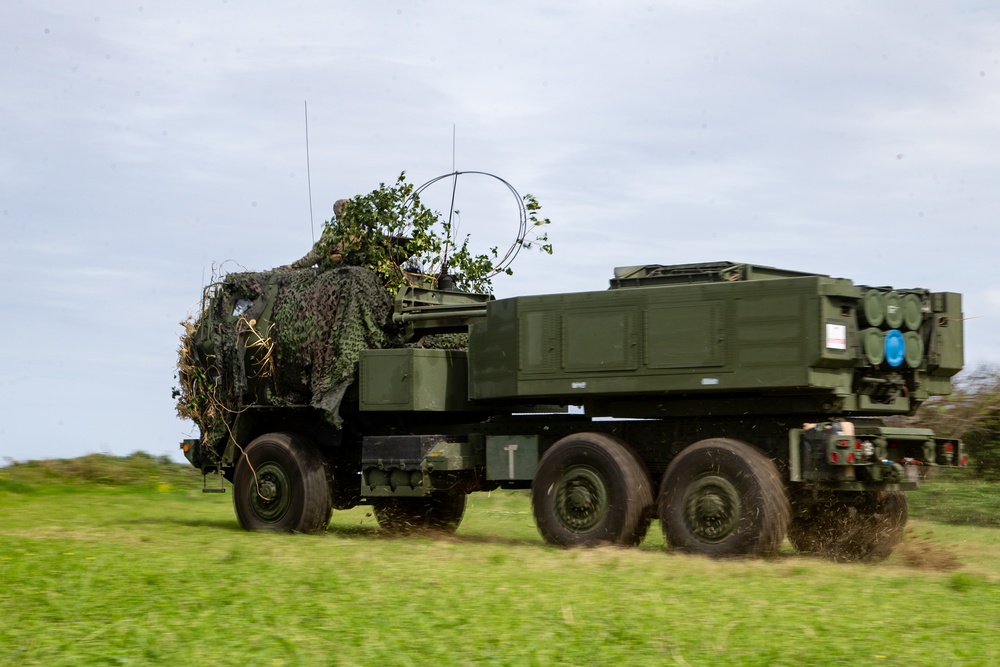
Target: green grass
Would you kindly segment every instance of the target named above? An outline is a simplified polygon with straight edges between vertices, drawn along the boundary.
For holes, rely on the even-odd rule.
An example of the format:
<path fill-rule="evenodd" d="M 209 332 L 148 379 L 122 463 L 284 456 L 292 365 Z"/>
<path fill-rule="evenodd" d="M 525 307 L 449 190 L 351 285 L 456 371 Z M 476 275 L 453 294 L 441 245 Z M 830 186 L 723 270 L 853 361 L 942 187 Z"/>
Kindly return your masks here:
<path fill-rule="evenodd" d="M 541 543 L 524 492 L 475 493 L 457 536 L 393 538 L 382 534 L 364 506 L 336 514 L 328 532 L 320 535 L 250 534 L 237 529 L 229 495 L 201 494 L 199 476 L 148 456 L 127 464 L 135 476 L 130 484 L 101 481 L 50 481 L 49 473 L 21 465 L 0 470 L 0 665 L 652 665 L 1000 665 L 1000 529 L 917 520 L 899 552 L 879 566 L 834 564 L 784 551 L 776 559 L 719 561 L 681 555 L 665 548 L 656 522 L 640 549 L 559 550 Z M 113 461 L 94 466 L 114 470 Z"/>
<path fill-rule="evenodd" d="M 980 480 L 971 477 L 968 470 L 940 470 L 940 475 L 923 483 L 918 491 L 908 494 L 908 503 L 911 516 L 943 523 L 1000 527 L 1000 483 Z"/>

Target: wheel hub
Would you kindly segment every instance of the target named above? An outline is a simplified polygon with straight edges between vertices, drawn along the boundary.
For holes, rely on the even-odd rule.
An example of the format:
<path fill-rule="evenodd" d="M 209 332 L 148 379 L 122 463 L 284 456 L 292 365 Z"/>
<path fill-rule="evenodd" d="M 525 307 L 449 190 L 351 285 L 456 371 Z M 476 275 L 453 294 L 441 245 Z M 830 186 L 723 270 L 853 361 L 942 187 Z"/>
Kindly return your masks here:
<path fill-rule="evenodd" d="M 586 488 L 579 486 L 574 486 L 569 492 L 567 500 L 568 505 L 574 510 L 581 510 L 585 511 L 591 509 L 593 505 L 593 500 L 592 493 Z"/>
<path fill-rule="evenodd" d="M 698 512 L 703 516 L 718 519 L 724 517 L 726 508 L 724 500 L 716 494 L 712 493 L 701 497 L 698 501 Z"/>
<path fill-rule="evenodd" d="M 579 465 L 571 467 L 564 472 L 557 485 L 555 509 L 560 520 L 568 529 L 577 532 L 584 532 L 597 526 L 605 516 L 609 508 L 608 492 L 605 481 L 596 470 L 588 466 Z"/>
<path fill-rule="evenodd" d="M 291 484 L 286 472 L 279 464 L 268 462 L 258 468 L 255 473 L 255 482 L 250 484 L 248 489 L 250 509 L 262 521 L 272 523 L 281 519 L 289 508 Z"/>
<path fill-rule="evenodd" d="M 715 474 L 708 474 L 699 478 L 692 483 L 685 495 L 684 506 L 685 520 L 693 534 L 705 542 L 719 542 L 725 539 L 737 529 L 742 513 L 742 504 L 738 491 L 728 478 Z"/>
<path fill-rule="evenodd" d="M 277 492 L 277 488 L 273 481 L 269 479 L 261 482 L 259 486 L 259 494 L 262 500 L 266 502 L 274 500 Z"/>

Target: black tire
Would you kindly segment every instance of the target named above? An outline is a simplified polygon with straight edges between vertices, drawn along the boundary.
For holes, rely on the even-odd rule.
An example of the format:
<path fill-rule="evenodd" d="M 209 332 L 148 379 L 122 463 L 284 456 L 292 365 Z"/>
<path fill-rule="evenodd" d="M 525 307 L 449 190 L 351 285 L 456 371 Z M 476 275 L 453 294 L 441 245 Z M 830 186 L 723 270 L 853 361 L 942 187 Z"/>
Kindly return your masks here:
<path fill-rule="evenodd" d="M 425 497 L 407 498 L 377 497 L 372 499 L 373 511 L 380 528 L 394 534 L 405 534 L 416 531 L 430 531 L 448 534 L 454 534 L 458 528 L 464 515 L 468 496 L 463 492 L 441 491 Z"/>
<path fill-rule="evenodd" d="M 653 505 L 652 486 L 648 473 L 636 454 L 621 440 L 602 433 L 577 433 L 561 439 L 545 452 L 540 461 L 532 486 L 533 512 L 538 530 L 547 543 L 565 547 L 590 546 L 605 544 L 632 546 L 639 544 L 645 535 L 650 522 L 648 508 Z"/>
<path fill-rule="evenodd" d="M 787 533 L 788 540 L 799 553 L 808 554 L 822 554 L 835 539 L 836 530 L 833 520 L 834 514 L 831 507 L 825 502 L 793 498 L 791 520 Z"/>
<path fill-rule="evenodd" d="M 867 510 L 866 519 L 868 526 L 869 538 L 862 560 L 870 563 L 882 561 L 890 555 L 902 539 L 908 519 L 908 507 L 905 493 L 901 491 L 890 491 L 872 494 L 871 509 Z"/>
<path fill-rule="evenodd" d="M 889 556 L 902 538 L 908 517 L 906 495 L 899 491 L 879 491 L 848 494 L 826 494 L 816 498 L 802 498 L 795 501 L 792 521 L 788 534 L 790 542 L 801 553 L 820 555 L 839 562 L 880 562 Z"/>
<path fill-rule="evenodd" d="M 233 498 L 235 512 L 240 526 L 248 531 L 313 532 L 325 529 L 332 511 L 332 500 L 327 470 L 323 459 L 316 448 L 300 437 L 287 433 L 270 433 L 257 438 L 248 445 L 237 463 L 233 481 Z"/>
<path fill-rule="evenodd" d="M 765 454 L 748 444 L 730 439 L 713 438 L 697 442 L 684 450 L 670 463 L 662 481 L 659 499 L 659 514 L 665 538 L 670 546 L 684 551 L 716 557 L 743 556 L 766 556 L 776 552 L 784 539 L 790 519 L 789 501 L 776 466 Z"/>

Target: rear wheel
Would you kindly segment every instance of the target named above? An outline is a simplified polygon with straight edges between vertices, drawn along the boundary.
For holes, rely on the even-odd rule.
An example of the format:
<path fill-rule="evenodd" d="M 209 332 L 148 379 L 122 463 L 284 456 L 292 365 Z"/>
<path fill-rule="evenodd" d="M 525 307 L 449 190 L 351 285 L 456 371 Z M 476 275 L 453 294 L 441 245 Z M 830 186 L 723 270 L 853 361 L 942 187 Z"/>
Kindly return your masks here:
<path fill-rule="evenodd" d="M 248 445 L 237 463 L 233 479 L 233 498 L 235 512 L 240 526 L 246 530 L 313 532 L 323 529 L 329 521 L 332 505 L 328 474 L 323 459 L 312 445 L 300 437 L 286 433 L 271 433 L 259 437 Z"/>
<path fill-rule="evenodd" d="M 602 433 L 578 433 L 559 440 L 541 458 L 532 486 L 532 504 L 537 527 L 545 542 L 565 547 L 610 544 L 629 546 L 637 545 L 645 535 L 650 522 L 647 510 L 653 504 L 652 485 L 647 472 L 635 453 L 621 440 Z"/>
<path fill-rule="evenodd" d="M 413 498 L 373 498 L 372 503 L 374 514 L 381 528 L 394 534 L 403 534 L 417 530 L 428 530 L 451 534 L 455 533 L 463 518 L 468 496 L 463 492 L 446 491 L 434 493 L 430 496 Z"/>
<path fill-rule="evenodd" d="M 908 516 L 905 493 L 898 491 L 878 491 L 849 494 L 825 494 L 818 497 L 804 497 L 796 499 L 788 537 L 793 546 L 800 552 L 818 554 L 836 561 L 878 562 L 888 557 L 902 538 Z"/>
<path fill-rule="evenodd" d="M 784 538 L 789 522 L 789 502 L 779 474 L 773 462 L 761 452 L 748 444 L 733 440 L 716 438 L 699 441 L 685 449 L 670 464 L 664 476 L 659 497 L 659 515 L 666 540 L 671 546 L 685 551 L 717 557 L 746 555 L 759 556 L 776 552 Z"/>

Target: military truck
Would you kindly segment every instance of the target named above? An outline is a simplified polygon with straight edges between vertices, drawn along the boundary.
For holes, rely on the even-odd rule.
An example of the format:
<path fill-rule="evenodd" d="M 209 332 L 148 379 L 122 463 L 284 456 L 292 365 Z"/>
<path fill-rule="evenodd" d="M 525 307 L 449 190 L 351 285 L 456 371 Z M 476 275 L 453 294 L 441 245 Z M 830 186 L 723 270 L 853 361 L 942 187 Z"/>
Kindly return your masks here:
<path fill-rule="evenodd" d="M 768 555 L 787 537 L 796 549 L 842 560 L 879 560 L 891 553 L 907 520 L 905 492 L 916 487 L 921 470 L 967 464 L 961 442 L 918 428 L 887 425 L 886 417 L 909 415 L 929 396 L 948 394 L 963 361 L 961 297 L 954 293 L 857 285 L 846 279 L 740 262 L 617 267 L 608 290 L 502 298 L 417 285 L 404 288 L 392 299 L 365 267 L 233 274 L 207 288 L 201 316 L 191 325 L 181 354 L 182 413 L 197 420 L 202 435 L 181 445 L 193 466 L 231 481 L 236 517 L 245 530 L 315 531 L 324 529 L 333 511 L 369 503 L 380 526 L 393 532 L 423 528 L 454 532 L 463 517 L 469 492 L 529 488 L 537 529 L 546 542 L 562 546 L 637 545 L 657 517 L 670 548 L 714 556 Z"/>

